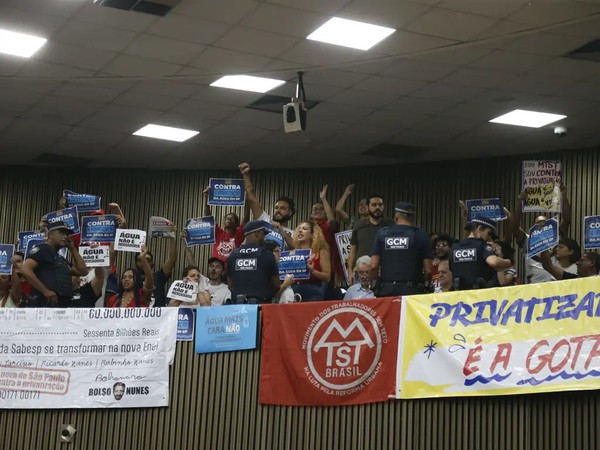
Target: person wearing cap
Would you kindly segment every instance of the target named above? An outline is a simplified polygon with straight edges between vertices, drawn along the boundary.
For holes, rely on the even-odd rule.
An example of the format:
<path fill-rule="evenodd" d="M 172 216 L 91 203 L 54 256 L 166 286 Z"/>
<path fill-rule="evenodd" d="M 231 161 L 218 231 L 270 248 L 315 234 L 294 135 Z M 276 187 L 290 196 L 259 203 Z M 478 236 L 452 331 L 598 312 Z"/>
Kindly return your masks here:
<path fill-rule="evenodd" d="M 468 290 L 489 287 L 495 277 L 496 272 L 509 268 L 512 264 L 510 260 L 497 256 L 490 242 L 495 235 L 496 229 L 494 222 L 484 217 L 472 219 L 468 226 L 469 236 L 452 245 L 450 255 L 450 266 L 454 279 L 454 290 Z"/>
<path fill-rule="evenodd" d="M 431 280 L 433 251 L 430 239 L 428 234 L 414 225 L 415 210 L 413 204 L 406 202 L 398 202 L 395 206 L 394 220 L 395 224 L 380 229 L 377 233 L 371 258 L 371 280 L 377 280 L 376 293 L 378 297 L 421 294 L 429 291 Z"/>
<path fill-rule="evenodd" d="M 38 245 L 31 250 L 23 265 L 22 273 L 32 288 L 32 298 L 29 306 L 38 307 L 69 307 L 73 293 L 71 276 L 85 276 L 88 271 L 83 260 L 70 237 L 74 232 L 63 222 L 55 222 L 46 225 L 47 233 L 47 239 L 46 243 Z M 64 247 L 68 247 L 72 256 L 74 263 L 73 267 L 57 252 Z"/>
<path fill-rule="evenodd" d="M 223 305 L 232 298 L 231 292 L 227 284 L 223 282 L 223 275 L 225 271 L 225 263 L 219 258 L 215 257 L 211 257 L 208 261 L 207 276 L 201 276 L 201 281 L 203 288 L 210 294 L 211 300 L 211 306 L 219 306 Z"/>
<path fill-rule="evenodd" d="M 278 292 L 280 285 L 278 267 L 273 253 L 263 247 L 267 228 L 267 223 L 261 220 L 254 220 L 249 222 L 244 226 L 245 242 L 228 256 L 227 269 L 228 284 L 232 295 L 231 303 L 270 303 L 274 295 Z"/>
<path fill-rule="evenodd" d="M 512 216 L 510 221 L 512 234 L 518 246 L 523 249 L 527 249 L 529 236 L 521 227 L 522 211 L 522 204 L 528 197 L 528 192 L 525 190 L 519 194 L 514 214 Z M 551 273 L 543 268 L 539 255 L 530 258 L 525 252 L 525 281 L 527 284 L 551 281 L 555 280 Z M 571 218 L 571 209 L 565 185 L 561 183 L 560 187 L 561 195 L 561 210 L 559 226 L 559 236 L 566 237 L 570 228 Z M 541 215 L 535 218 L 533 225 L 537 225 L 541 226 L 549 219 L 545 216 Z M 553 263 L 558 265 L 558 261 L 554 258 Z"/>

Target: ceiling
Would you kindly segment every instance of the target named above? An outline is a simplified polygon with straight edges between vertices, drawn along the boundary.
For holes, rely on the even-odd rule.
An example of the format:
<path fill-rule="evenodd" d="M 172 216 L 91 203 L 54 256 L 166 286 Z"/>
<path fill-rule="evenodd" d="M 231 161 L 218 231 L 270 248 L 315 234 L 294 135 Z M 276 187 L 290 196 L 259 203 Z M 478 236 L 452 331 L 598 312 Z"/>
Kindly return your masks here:
<path fill-rule="evenodd" d="M 568 58 L 563 55 L 600 37 L 600 1 L 523 0 L 183 0 L 164 17 L 94 5 L 92 0 L 0 0 L 0 28 L 46 36 L 48 43 L 30 59 L 0 55 L 0 149 L 3 164 L 35 164 L 37 160 L 71 164 L 49 154 L 86 159 L 80 163 L 92 167 L 137 167 L 157 169 L 231 168 L 246 160 L 256 167 L 331 167 L 396 163 L 404 161 L 433 161 L 600 146 L 600 62 Z M 269 94 L 293 97 L 297 70 L 303 70 L 307 99 L 320 102 L 309 111 L 307 132 L 284 134 L 281 114 L 247 109 L 248 105 L 264 95 L 208 86 L 222 75 L 239 73 L 267 76 L 289 81 Z M 363 21 L 398 29 L 390 37 L 366 52 L 306 40 L 306 36 L 333 16 Z M 553 125 L 536 129 L 487 123 L 493 118 L 516 108 L 537 110 L 568 115 L 560 124 L 570 130 L 564 138 L 554 136 Z M 131 135 L 149 122 L 201 131 L 199 135 L 182 144 Z"/>

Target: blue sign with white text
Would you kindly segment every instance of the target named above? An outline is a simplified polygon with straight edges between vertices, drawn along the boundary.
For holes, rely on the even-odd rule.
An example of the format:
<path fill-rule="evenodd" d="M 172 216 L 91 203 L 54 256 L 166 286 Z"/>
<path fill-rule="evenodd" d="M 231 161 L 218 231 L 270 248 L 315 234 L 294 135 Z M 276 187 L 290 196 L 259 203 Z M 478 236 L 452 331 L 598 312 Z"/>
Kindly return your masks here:
<path fill-rule="evenodd" d="M 0 244 L 0 275 L 12 275 L 12 265 L 11 260 L 14 254 L 14 246 L 6 244 Z"/>
<path fill-rule="evenodd" d="M 285 248 L 285 243 L 284 236 L 269 223 L 265 221 L 265 227 L 268 231 L 268 232 L 265 237 L 265 240 L 271 240 L 277 243 L 281 250 L 283 251 Z"/>
<path fill-rule="evenodd" d="M 552 248 L 557 245 L 559 240 L 558 219 L 555 217 L 548 220 L 543 225 L 535 225 L 530 229 L 527 248 L 527 256 L 532 257 Z"/>
<path fill-rule="evenodd" d="M 281 280 L 284 280 L 286 275 L 293 275 L 295 280 L 310 279 L 310 272 L 307 266 L 307 263 L 310 258 L 310 249 L 298 249 L 300 250 L 283 251 L 280 256 L 279 267 L 279 276 Z"/>
<path fill-rule="evenodd" d="M 187 220 L 185 226 L 187 233 L 185 240 L 188 247 L 194 246 L 196 245 L 211 244 L 215 243 L 215 221 L 214 216 L 206 216 L 204 217 L 196 218 Z"/>
<path fill-rule="evenodd" d="M 258 305 L 229 305 L 198 308 L 196 314 L 195 353 L 206 353 L 253 349 L 257 347 L 257 331 Z"/>
<path fill-rule="evenodd" d="M 79 224 L 78 211 L 77 207 L 72 207 L 62 210 L 48 213 L 43 218 L 50 224 L 61 221 L 65 223 L 68 228 L 72 230 L 74 234 L 80 233 L 80 228 Z"/>
<path fill-rule="evenodd" d="M 210 205 L 229 206 L 244 206 L 246 193 L 244 183 L 242 179 L 226 179 L 210 178 L 209 183 L 210 190 L 207 203 Z"/>
<path fill-rule="evenodd" d="M 467 213 L 467 220 L 469 223 L 472 219 L 479 218 L 486 218 L 495 221 L 505 220 L 506 216 L 504 212 L 503 206 L 499 198 L 493 198 L 491 199 L 474 199 L 466 201 Z"/>
<path fill-rule="evenodd" d="M 45 236 L 44 232 L 28 231 L 22 231 L 18 233 L 18 240 L 17 251 L 25 253 L 29 240 L 34 239 L 39 240 L 43 240 Z"/>
<path fill-rule="evenodd" d="M 86 212 L 99 210 L 101 207 L 101 197 L 87 194 L 79 194 L 69 190 L 63 190 L 63 197 L 65 197 L 67 206 L 70 207 L 77 207 L 79 212 Z"/>
<path fill-rule="evenodd" d="M 595 249 L 600 248 L 600 216 L 588 216 L 584 218 L 584 249 Z"/>
<path fill-rule="evenodd" d="M 82 217 L 81 230 L 82 228 L 81 242 L 114 242 L 117 226 L 118 228 L 116 217 L 115 215 L 106 215 L 104 216 L 86 216 Z"/>
<path fill-rule="evenodd" d="M 179 308 L 178 313 L 177 340 L 186 341 L 192 341 L 194 336 L 194 323 L 195 313 L 194 315 L 195 308 Z"/>

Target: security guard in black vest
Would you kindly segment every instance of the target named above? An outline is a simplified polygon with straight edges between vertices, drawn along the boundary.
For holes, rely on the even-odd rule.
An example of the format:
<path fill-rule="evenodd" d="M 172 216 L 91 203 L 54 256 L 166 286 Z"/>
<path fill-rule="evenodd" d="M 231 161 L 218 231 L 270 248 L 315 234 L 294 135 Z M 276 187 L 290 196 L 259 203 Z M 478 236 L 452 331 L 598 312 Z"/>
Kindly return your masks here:
<path fill-rule="evenodd" d="M 245 241 L 240 247 L 233 250 L 227 261 L 227 275 L 229 288 L 231 292 L 231 299 L 227 304 L 252 303 L 250 304 L 271 303 L 273 296 L 279 289 L 280 284 L 278 267 L 273 253 L 263 247 L 267 228 L 267 223 L 261 220 L 249 221 L 244 227 Z"/>
<path fill-rule="evenodd" d="M 494 222 L 486 218 L 474 218 L 468 225 L 471 234 L 466 238 L 452 245 L 450 253 L 450 266 L 454 279 L 454 290 L 469 290 L 489 287 L 495 273 L 511 266 L 511 261 L 497 256 L 489 242 L 497 231 Z"/>
<path fill-rule="evenodd" d="M 73 293 L 71 276 L 85 276 L 88 271 L 82 258 L 70 237 L 74 232 L 63 222 L 57 222 L 47 225 L 47 242 L 31 249 L 23 265 L 22 273 L 32 288 L 32 298 L 28 306 L 37 307 L 59 307 L 64 308 L 70 306 Z M 68 247 L 74 262 L 72 267 L 58 252 L 61 248 Z"/>
<path fill-rule="evenodd" d="M 371 258 L 371 277 L 373 281 L 378 278 L 376 292 L 377 297 L 421 294 L 428 291 L 431 280 L 433 251 L 429 237 L 426 233 L 413 225 L 415 210 L 411 203 L 399 202 L 395 204 L 394 225 L 382 228 L 377 233 Z"/>

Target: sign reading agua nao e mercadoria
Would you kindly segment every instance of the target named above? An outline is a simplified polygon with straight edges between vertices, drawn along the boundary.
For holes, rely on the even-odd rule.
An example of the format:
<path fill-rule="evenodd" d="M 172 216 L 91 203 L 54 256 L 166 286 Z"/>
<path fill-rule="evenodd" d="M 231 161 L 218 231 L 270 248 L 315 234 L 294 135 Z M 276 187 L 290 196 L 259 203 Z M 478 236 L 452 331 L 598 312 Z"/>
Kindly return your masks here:
<path fill-rule="evenodd" d="M 398 372 L 399 378 L 397 395 L 402 398 L 504 395 L 592 389 L 600 389 L 600 293 L 598 276 L 578 279 L 500 288 L 403 297 L 400 352 Z"/>
<path fill-rule="evenodd" d="M 0 408 L 11 409 L 106 408 L 123 408 L 169 406 L 169 366 L 174 356 L 177 331 L 177 308 L 105 308 L 65 309 L 43 308 L 39 309 L 1 308 L 0 313 L 0 327 L 4 336 L 0 344 Z"/>
<path fill-rule="evenodd" d="M 116 231 L 114 245 L 115 250 L 119 251 L 138 252 L 142 252 L 142 247 L 146 241 L 146 232 L 142 230 L 132 229 L 117 229 Z"/>
<path fill-rule="evenodd" d="M 398 331 L 400 304 L 398 299 L 381 298 L 365 301 L 325 302 L 301 303 L 288 308 L 277 305 L 263 305 L 263 336 L 259 401 L 263 404 L 294 405 L 345 405 L 384 401 L 394 392 L 398 343 Z"/>

